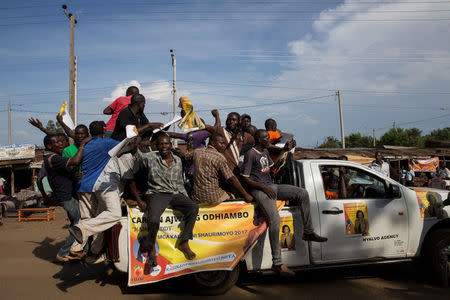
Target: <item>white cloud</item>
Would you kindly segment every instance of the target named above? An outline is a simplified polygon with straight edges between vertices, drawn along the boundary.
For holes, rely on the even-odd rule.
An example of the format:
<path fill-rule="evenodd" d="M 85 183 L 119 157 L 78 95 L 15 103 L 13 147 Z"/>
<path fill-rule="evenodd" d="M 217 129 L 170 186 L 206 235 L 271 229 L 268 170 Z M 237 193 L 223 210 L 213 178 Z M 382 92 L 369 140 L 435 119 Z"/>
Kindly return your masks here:
<path fill-rule="evenodd" d="M 445 4 L 427 3 L 403 3 L 395 1 L 381 4 L 347 5 L 355 0 L 347 0 L 344 4 L 320 13 L 320 19 L 313 24 L 313 31 L 298 39 L 288 43 L 289 50 L 295 57 L 293 64 L 286 68 L 272 81 L 272 85 L 324 89 L 324 91 L 315 91 L 315 95 L 327 94 L 326 89 L 342 89 L 344 107 L 349 104 L 378 105 L 396 105 L 408 108 L 415 106 L 448 106 L 448 95 L 423 95 L 428 91 L 448 91 L 450 54 L 449 22 L 430 21 L 417 21 L 419 19 L 433 19 L 448 18 L 448 12 L 423 13 L 413 12 L 394 13 L 390 11 L 424 11 L 446 9 Z M 359 112 L 344 111 L 346 134 L 360 130 L 363 122 L 369 129 L 382 127 L 391 124 L 395 119 L 398 123 L 435 116 L 438 113 L 431 111 L 402 111 L 385 109 L 383 112 L 374 108 L 361 108 Z M 295 113 L 304 124 L 314 126 L 315 131 L 324 136 L 339 134 L 337 123 L 337 104 L 333 108 L 306 112 L 301 108 Z M 391 94 L 378 95 L 371 93 L 351 93 L 344 90 L 375 91 L 409 91 L 412 95 L 402 96 Z M 293 92 L 280 89 L 272 89 L 263 93 L 268 97 L 291 97 Z M 355 21 L 356 20 L 392 20 L 407 19 L 416 21 Z M 312 138 L 303 133 L 310 144 L 314 142 Z M 296 92 L 307 95 L 311 93 L 306 90 Z M 414 91 L 423 92 L 419 95 L 414 95 Z M 292 124 L 291 131 L 297 130 Z M 325 119 L 329 122 L 317 122 Z"/>

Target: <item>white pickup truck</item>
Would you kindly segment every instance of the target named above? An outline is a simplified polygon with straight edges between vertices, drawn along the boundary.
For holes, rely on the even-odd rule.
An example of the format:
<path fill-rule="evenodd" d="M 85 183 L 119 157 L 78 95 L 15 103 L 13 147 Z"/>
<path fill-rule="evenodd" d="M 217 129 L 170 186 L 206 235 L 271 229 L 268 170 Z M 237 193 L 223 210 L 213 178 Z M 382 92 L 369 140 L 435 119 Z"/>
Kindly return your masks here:
<path fill-rule="evenodd" d="M 295 203 L 287 203 L 280 211 L 281 222 L 280 237 L 283 263 L 295 270 L 306 268 L 357 265 L 371 263 L 383 263 L 416 260 L 420 261 L 442 285 L 448 286 L 450 275 L 450 206 L 444 206 L 442 201 L 448 198 L 448 191 L 423 188 L 410 189 L 360 164 L 339 160 L 295 160 L 290 153 L 284 165 L 279 170 L 276 176 L 276 183 L 291 184 L 305 188 L 309 193 L 313 226 L 319 235 L 328 237 L 328 242 L 323 243 L 307 242 L 302 240 L 302 227 L 301 216 Z M 210 294 L 224 293 L 236 283 L 240 271 L 252 272 L 270 270 L 272 261 L 268 235 L 264 232 L 245 252 L 240 262 L 232 270 L 198 271 L 190 275 L 203 293 Z M 129 259 L 129 217 L 123 217 L 121 230 L 118 241 L 120 258 L 113 264 L 119 271 L 130 272 Z M 324 173 L 338 180 L 339 170 L 345 173 L 344 177 L 348 193 L 344 199 L 337 190 L 332 190 L 337 186 L 329 186 L 327 190 L 334 197 L 326 196 L 323 177 Z M 226 220 L 231 228 L 235 220 Z"/>

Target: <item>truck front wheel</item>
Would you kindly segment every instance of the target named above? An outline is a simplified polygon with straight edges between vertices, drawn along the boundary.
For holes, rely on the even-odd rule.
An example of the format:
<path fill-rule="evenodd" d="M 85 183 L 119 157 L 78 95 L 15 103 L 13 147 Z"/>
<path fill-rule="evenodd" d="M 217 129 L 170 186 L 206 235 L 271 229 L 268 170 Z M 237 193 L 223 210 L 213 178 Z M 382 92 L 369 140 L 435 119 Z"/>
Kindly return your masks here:
<path fill-rule="evenodd" d="M 434 277 L 440 285 L 447 286 L 449 285 L 450 275 L 450 229 L 439 229 L 433 232 L 432 232 L 426 246 L 425 257 L 426 261 L 434 276 Z"/>
<path fill-rule="evenodd" d="M 219 295 L 223 294 L 227 291 L 234 286 L 238 279 L 239 275 L 239 264 L 231 271 L 225 271 L 221 270 L 215 271 L 209 271 L 194 273 L 192 276 L 192 278 L 196 287 L 195 292 L 202 295 Z"/>

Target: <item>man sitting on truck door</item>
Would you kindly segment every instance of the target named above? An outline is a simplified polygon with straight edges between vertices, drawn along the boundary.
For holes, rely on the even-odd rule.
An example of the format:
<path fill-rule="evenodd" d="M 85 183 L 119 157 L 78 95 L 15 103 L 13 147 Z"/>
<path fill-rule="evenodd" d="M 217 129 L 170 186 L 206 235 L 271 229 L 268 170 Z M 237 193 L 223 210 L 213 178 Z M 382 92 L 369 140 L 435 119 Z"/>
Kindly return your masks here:
<path fill-rule="evenodd" d="M 224 151 L 227 144 L 224 136 L 217 133 L 214 133 L 210 138 L 209 144 L 207 148 L 196 149 L 194 152 L 187 153 L 185 157 L 186 160 L 193 160 L 195 169 L 194 178 L 194 183 L 192 195 L 193 200 L 200 204 L 217 205 L 226 200 L 232 198 L 231 195 L 220 187 L 219 182 L 222 178 L 232 185 L 244 198 L 248 202 L 253 202 L 253 197 L 244 190 L 237 178 L 228 167 L 226 159 L 221 153 Z"/>
<path fill-rule="evenodd" d="M 146 240 L 139 246 L 142 253 L 148 253 L 147 265 L 144 271 L 149 270 L 153 267 L 157 266 L 157 255 L 155 246 L 157 233 L 159 229 L 160 218 L 167 206 L 171 205 L 173 209 L 178 210 L 184 214 L 185 224 L 184 228 L 178 239 L 179 242 L 177 248 L 190 260 L 194 259 L 197 255 L 189 248 L 189 240 L 193 238 L 193 230 L 198 212 L 198 205 L 190 199 L 188 197 L 184 186 L 182 161 L 179 157 L 172 154 L 172 145 L 169 136 L 162 132 L 156 139 L 156 146 L 159 152 L 154 152 L 144 153 L 138 152 L 139 159 L 148 172 L 148 182 L 149 188 L 146 194 L 146 202 L 142 200 L 137 190 L 133 184 L 130 185 L 132 192 L 136 198 L 140 209 L 147 212 L 147 221 L 148 235 Z"/>
<path fill-rule="evenodd" d="M 279 242 L 280 222 L 280 217 L 277 210 L 276 199 L 287 200 L 298 203 L 303 223 L 303 235 L 302 239 L 308 241 L 324 242 L 328 239 L 320 236 L 314 232 L 311 221 L 309 197 L 308 193 L 305 189 L 291 185 L 283 184 L 274 184 L 269 171 L 276 166 L 271 159 L 267 150 L 270 142 L 268 133 L 264 130 L 258 130 L 255 134 L 255 146 L 246 153 L 241 172 L 244 181 L 248 187 L 252 189 L 250 192 L 254 197 L 256 201 L 262 209 L 268 223 L 269 229 L 269 238 L 271 247 L 273 264 L 271 269 L 282 275 L 294 275 L 294 272 L 281 262 L 281 250 Z M 288 151 L 295 146 L 295 141 L 290 141 L 284 146 L 283 151 Z"/>

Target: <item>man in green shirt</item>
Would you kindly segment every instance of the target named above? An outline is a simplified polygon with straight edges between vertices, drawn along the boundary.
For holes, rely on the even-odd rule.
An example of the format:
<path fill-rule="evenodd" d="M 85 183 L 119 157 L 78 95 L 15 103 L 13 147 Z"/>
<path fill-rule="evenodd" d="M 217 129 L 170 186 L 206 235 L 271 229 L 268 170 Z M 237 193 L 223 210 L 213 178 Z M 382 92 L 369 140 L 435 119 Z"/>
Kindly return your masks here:
<path fill-rule="evenodd" d="M 64 157 L 72 157 L 77 153 L 78 149 L 79 146 L 82 140 L 89 136 L 88 129 L 85 125 L 81 124 L 75 128 L 74 134 L 75 136 L 74 140 L 74 144 L 71 145 L 67 147 L 63 150 L 62 155 Z"/>

